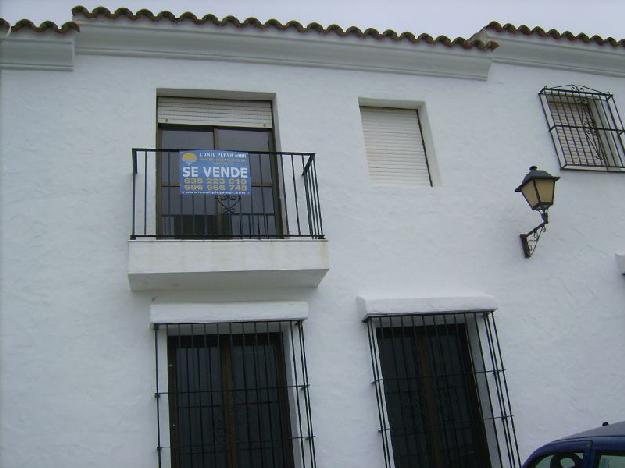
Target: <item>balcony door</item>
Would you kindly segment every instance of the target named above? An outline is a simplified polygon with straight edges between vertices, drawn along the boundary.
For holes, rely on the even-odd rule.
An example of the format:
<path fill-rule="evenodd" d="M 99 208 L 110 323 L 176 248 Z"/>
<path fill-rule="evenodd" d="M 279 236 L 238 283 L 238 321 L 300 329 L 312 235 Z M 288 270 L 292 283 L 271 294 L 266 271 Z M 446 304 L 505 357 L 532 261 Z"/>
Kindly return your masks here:
<path fill-rule="evenodd" d="M 266 110 L 271 111 L 270 104 L 252 101 L 248 107 L 241 101 L 171 98 L 161 98 L 159 102 L 158 153 L 157 171 L 158 191 L 157 199 L 158 235 L 163 237 L 188 238 L 280 237 L 282 231 L 282 222 L 279 184 L 280 176 L 274 150 L 274 139 L 271 118 L 267 119 Z M 251 195 L 214 195 L 206 194 L 186 195 L 180 194 L 178 150 L 214 149 L 244 151 L 248 153 L 251 176 Z"/>

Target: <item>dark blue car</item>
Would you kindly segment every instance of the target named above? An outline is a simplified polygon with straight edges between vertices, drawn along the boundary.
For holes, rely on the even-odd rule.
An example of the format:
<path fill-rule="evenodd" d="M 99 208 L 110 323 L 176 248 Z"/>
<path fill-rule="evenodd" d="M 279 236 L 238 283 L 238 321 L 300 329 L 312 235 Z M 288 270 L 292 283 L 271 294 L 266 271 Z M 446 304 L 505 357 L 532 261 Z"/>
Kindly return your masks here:
<path fill-rule="evenodd" d="M 536 450 L 528 459 L 522 468 L 625 468 L 625 422 L 619 422 L 569 436 L 549 443 Z"/>

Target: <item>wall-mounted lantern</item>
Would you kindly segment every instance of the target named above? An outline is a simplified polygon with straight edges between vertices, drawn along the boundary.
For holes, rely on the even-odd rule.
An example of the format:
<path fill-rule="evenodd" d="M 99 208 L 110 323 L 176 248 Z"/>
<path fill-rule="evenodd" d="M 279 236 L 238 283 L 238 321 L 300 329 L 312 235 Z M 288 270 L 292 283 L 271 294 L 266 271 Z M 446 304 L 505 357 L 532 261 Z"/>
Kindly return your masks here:
<path fill-rule="evenodd" d="M 520 234 L 523 251 L 526 258 L 530 258 L 535 249 L 541 234 L 546 230 L 546 224 L 548 224 L 548 216 L 547 211 L 554 201 L 554 194 L 555 182 L 560 178 L 553 176 L 546 171 L 538 170 L 536 166 L 532 166 L 520 185 L 515 190 L 515 192 L 521 192 L 531 208 L 533 210 L 539 211 L 543 222 L 526 234 Z"/>

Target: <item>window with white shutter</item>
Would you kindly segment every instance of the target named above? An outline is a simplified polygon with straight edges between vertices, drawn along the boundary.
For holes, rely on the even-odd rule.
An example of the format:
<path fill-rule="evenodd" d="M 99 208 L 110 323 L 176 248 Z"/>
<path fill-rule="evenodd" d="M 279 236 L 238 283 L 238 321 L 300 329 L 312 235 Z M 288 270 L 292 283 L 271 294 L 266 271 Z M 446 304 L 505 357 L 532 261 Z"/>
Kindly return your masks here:
<path fill-rule="evenodd" d="M 587 87 L 570 85 L 561 87 L 544 88 L 539 92 L 550 133 L 562 168 L 587 168 L 597 170 L 621 170 L 625 168 L 625 130 L 612 94 L 601 92 Z"/>
<path fill-rule="evenodd" d="M 158 217 L 157 234 L 164 237 L 183 238 L 215 238 L 278 237 L 283 235 L 281 180 L 282 174 L 274 148 L 271 102 L 177 97 L 159 97 L 157 102 L 158 146 L 156 169 L 157 183 L 156 212 Z M 249 195 L 182 194 L 180 190 L 179 163 L 179 153 L 180 149 L 227 150 L 246 152 L 249 161 L 251 174 L 251 186 Z"/>
<path fill-rule="evenodd" d="M 376 185 L 403 187 L 428 186 L 432 185 L 425 146 L 422 135 L 418 110 L 389 108 L 361 107 L 361 114 L 368 164 L 370 180 Z"/>

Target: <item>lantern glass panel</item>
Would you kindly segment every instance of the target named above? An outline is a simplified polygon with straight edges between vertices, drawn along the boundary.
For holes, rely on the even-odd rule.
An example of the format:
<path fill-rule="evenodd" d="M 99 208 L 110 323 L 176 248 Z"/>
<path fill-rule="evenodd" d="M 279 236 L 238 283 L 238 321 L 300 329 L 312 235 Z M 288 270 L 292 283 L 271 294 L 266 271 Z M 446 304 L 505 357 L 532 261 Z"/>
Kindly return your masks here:
<path fill-rule="evenodd" d="M 538 195 L 535 184 L 535 180 L 530 180 L 521 188 L 521 192 L 532 209 L 536 208 L 539 202 Z"/>
<path fill-rule="evenodd" d="M 536 181 L 537 187 L 540 197 L 541 204 L 545 206 L 552 206 L 554 199 L 554 195 L 555 179 L 540 179 Z"/>
<path fill-rule="evenodd" d="M 551 179 L 534 179 L 526 183 L 522 188 L 522 192 L 531 208 L 535 210 L 548 208 L 553 204 L 555 180 Z"/>

